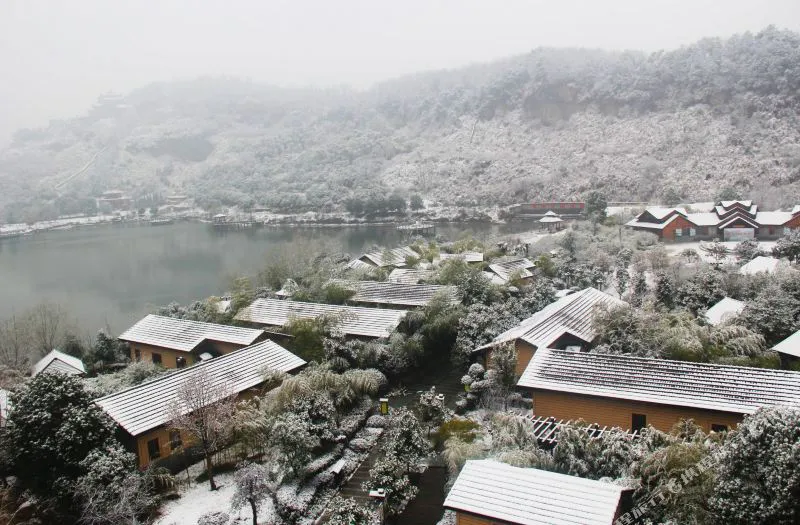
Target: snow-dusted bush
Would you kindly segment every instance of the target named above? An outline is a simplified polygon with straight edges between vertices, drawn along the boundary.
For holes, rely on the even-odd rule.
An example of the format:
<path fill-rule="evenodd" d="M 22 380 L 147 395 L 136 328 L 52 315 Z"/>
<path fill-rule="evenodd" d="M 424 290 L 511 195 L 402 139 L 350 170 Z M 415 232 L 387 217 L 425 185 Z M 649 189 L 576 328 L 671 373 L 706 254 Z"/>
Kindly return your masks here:
<path fill-rule="evenodd" d="M 227 513 L 219 511 L 213 511 L 202 515 L 198 520 L 197 525 L 226 525 L 230 522 L 230 517 Z"/>
<path fill-rule="evenodd" d="M 384 416 L 377 414 L 369 417 L 367 421 L 366 426 L 372 428 L 384 428 L 386 424 L 386 420 Z"/>
<path fill-rule="evenodd" d="M 355 438 L 350 441 L 347 447 L 356 452 L 365 452 L 369 450 L 371 446 L 365 439 L 361 438 Z"/>

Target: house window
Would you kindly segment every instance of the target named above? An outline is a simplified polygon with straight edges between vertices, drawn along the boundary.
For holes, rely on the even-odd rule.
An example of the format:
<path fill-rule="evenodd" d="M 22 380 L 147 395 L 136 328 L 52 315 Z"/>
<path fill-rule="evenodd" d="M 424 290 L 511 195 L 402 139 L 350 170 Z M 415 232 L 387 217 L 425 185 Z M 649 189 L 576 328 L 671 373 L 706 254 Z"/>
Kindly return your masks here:
<path fill-rule="evenodd" d="M 711 226 L 712 227 L 708 227 L 708 235 L 716 235 L 717 233 L 717 227 Z"/>
<path fill-rule="evenodd" d="M 783 230 L 783 234 L 785 235 L 789 235 L 790 231 L 791 233 L 791 228 L 789 227 L 784 227 Z"/>
<path fill-rule="evenodd" d="M 170 446 L 171 450 L 174 450 L 182 445 L 182 441 L 180 433 L 178 430 L 171 430 L 169 434 Z"/>
<path fill-rule="evenodd" d="M 690 237 L 692 237 L 696 236 L 697 233 L 695 228 L 691 228 L 690 227 L 689 232 Z"/>
<path fill-rule="evenodd" d="M 640 431 L 646 427 L 647 425 L 646 419 L 646 415 L 633 413 L 632 418 L 631 430 L 634 432 Z"/>
<path fill-rule="evenodd" d="M 137 363 L 138 362 L 141 360 L 141 350 L 138 348 L 134 348 L 134 359 Z"/>
<path fill-rule="evenodd" d="M 149 459 L 152 460 L 159 458 L 161 455 L 158 437 L 147 441 L 147 447 Z"/>
<path fill-rule="evenodd" d="M 683 234 L 683 232 L 681 228 L 676 228 L 675 231 L 675 236 L 677 237 L 681 237 Z"/>
<path fill-rule="evenodd" d="M 177 357 L 176 360 L 176 367 L 180 369 L 181 368 L 185 367 L 187 364 L 186 358 L 182 357 Z"/>
<path fill-rule="evenodd" d="M 161 354 L 157 353 L 152 353 L 151 355 L 152 363 L 154 364 L 161 365 L 162 363 L 162 358 Z"/>
<path fill-rule="evenodd" d="M 711 427 L 711 431 L 719 433 L 720 432 L 726 432 L 728 431 L 728 427 L 727 425 L 719 424 L 712 424 Z"/>

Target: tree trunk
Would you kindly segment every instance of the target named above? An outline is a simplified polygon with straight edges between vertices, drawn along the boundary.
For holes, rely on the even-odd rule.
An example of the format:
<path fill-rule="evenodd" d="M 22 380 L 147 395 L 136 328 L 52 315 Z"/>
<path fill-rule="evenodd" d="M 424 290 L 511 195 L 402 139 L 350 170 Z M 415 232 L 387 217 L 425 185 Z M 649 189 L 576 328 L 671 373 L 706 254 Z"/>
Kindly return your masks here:
<path fill-rule="evenodd" d="M 250 499 L 248 500 L 251 506 L 253 517 L 253 525 L 258 525 L 257 520 L 257 509 L 256 504 L 254 499 Z"/>
<path fill-rule="evenodd" d="M 213 491 L 218 490 L 214 480 L 213 473 L 213 467 L 212 456 L 210 452 L 206 452 L 205 457 L 206 467 L 211 490 Z"/>

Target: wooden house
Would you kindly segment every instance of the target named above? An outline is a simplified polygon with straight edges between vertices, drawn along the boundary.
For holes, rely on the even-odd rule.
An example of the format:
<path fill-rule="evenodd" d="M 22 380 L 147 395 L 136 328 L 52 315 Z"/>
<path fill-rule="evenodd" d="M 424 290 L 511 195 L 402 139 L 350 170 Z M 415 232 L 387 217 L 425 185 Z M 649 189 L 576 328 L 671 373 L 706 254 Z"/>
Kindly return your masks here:
<path fill-rule="evenodd" d="M 155 315 L 150 314 L 119 336 L 120 340 L 128 343 L 131 361 L 149 361 L 167 368 L 182 368 L 204 359 L 219 356 L 250 345 L 266 338 L 266 333 L 262 330 L 194 321 Z"/>
<path fill-rule="evenodd" d="M 397 327 L 408 312 L 407 310 L 389 309 L 384 309 L 310 303 L 287 300 L 263 299 L 257 299 L 250 305 L 240 310 L 234 319 L 257 326 L 277 328 L 283 327 L 294 319 L 313 319 L 322 316 L 329 316 L 338 320 L 338 327 L 346 336 L 363 339 L 387 338 Z"/>
<path fill-rule="evenodd" d="M 736 426 L 744 417 L 763 407 L 800 404 L 800 372 L 601 354 L 595 354 L 553 349 L 538 349 L 518 382 L 518 386 L 533 393 L 533 414 L 539 417 L 553 417 L 557 419 L 578 420 L 637 431 L 649 425 L 667 432 L 681 419 L 692 419 L 706 431 L 723 431 Z"/>
<path fill-rule="evenodd" d="M 69 375 L 86 375 L 86 370 L 84 364 L 81 359 L 64 353 L 54 349 L 50 352 L 33 366 L 31 372 L 32 378 L 42 373 L 59 373 Z"/>
<path fill-rule="evenodd" d="M 745 303 L 728 297 L 724 297 L 705 312 L 705 320 L 712 326 L 716 326 L 736 317 L 745 309 Z"/>
<path fill-rule="evenodd" d="M 438 294 L 444 294 L 453 305 L 461 302 L 457 290 L 454 286 L 449 286 L 425 284 L 408 284 L 392 282 L 366 281 L 356 281 L 336 279 L 332 279 L 326 285 L 332 285 L 353 292 L 347 302 L 364 304 L 364 305 L 394 308 L 401 307 L 409 308 L 424 307 Z"/>
<path fill-rule="evenodd" d="M 348 265 L 351 268 L 402 268 L 407 266 L 406 262 L 409 258 L 418 259 L 421 255 L 409 246 L 397 248 L 388 250 L 372 252 L 363 254 Z"/>
<path fill-rule="evenodd" d="M 466 462 L 446 498 L 443 507 L 456 512 L 456 525 L 543 525 L 548 524 L 571 525 L 611 525 L 632 506 L 632 490 L 619 485 L 532 468 L 521 468 L 490 460 L 471 460 Z"/>
<path fill-rule="evenodd" d="M 700 212 L 689 212 L 682 208 L 650 207 L 625 225 L 631 229 L 652 232 L 667 241 L 692 241 L 717 239 L 727 241 L 739 241 L 747 239 L 769 240 L 777 238 L 800 226 L 800 207 L 796 206 L 790 211 L 759 211 L 758 206 L 748 199 L 740 201 L 723 201 L 716 203 L 710 211 Z"/>
<path fill-rule="evenodd" d="M 101 398 L 94 401 L 119 425 L 123 444 L 137 455 L 140 468 L 144 468 L 153 461 L 167 457 L 188 439 L 169 427 L 182 386 L 204 373 L 210 384 L 222 386 L 226 392 L 239 397 L 246 397 L 248 392 L 254 392 L 264 382 L 264 371 L 268 369 L 287 373 L 295 371 L 305 365 L 305 361 L 272 341 L 266 340 L 178 371 L 162 375 L 138 385 Z"/>
<path fill-rule="evenodd" d="M 391 282 L 406 284 L 419 284 L 430 279 L 434 276 L 434 272 L 431 270 L 412 268 L 394 268 L 388 276 L 388 281 Z"/>
<path fill-rule="evenodd" d="M 800 362 L 800 330 L 785 339 L 775 345 L 772 349 L 778 353 L 783 368 L 794 368 L 799 360 Z"/>
<path fill-rule="evenodd" d="M 489 265 L 486 271 L 489 275 L 488 277 L 494 282 L 501 284 L 506 284 L 515 276 L 524 283 L 532 282 L 533 276 L 532 272 L 535 267 L 535 263 L 526 258 L 516 258 L 494 263 Z"/>
<path fill-rule="evenodd" d="M 571 348 L 582 351 L 588 350 L 598 335 L 593 327 L 593 315 L 596 308 L 603 306 L 607 307 L 622 306 L 626 303 L 610 295 L 593 288 L 586 289 L 564 296 L 533 315 L 517 326 L 499 335 L 491 342 L 475 349 L 474 354 L 486 367 L 489 363 L 492 348 L 505 343 L 513 343 L 517 352 L 517 376 L 522 375 L 535 352 L 540 348 Z"/>

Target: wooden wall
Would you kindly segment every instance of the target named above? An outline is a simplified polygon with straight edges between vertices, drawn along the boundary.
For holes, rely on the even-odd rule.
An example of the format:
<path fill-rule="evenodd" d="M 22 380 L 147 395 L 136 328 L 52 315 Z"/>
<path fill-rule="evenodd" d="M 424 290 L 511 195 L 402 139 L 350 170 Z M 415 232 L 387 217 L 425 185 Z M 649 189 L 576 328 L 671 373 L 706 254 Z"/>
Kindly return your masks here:
<path fill-rule="evenodd" d="M 506 525 L 507 522 L 497 521 L 463 512 L 456 512 L 456 525 Z"/>
<path fill-rule="evenodd" d="M 568 393 L 534 390 L 533 395 L 533 413 L 540 417 L 554 417 L 558 419 L 571 420 L 583 419 L 588 423 L 595 423 L 605 426 L 614 426 L 626 429 L 631 429 L 631 419 L 633 413 L 646 415 L 647 424 L 667 433 L 680 419 L 692 419 L 708 433 L 712 424 L 721 424 L 732 428 L 742 421 L 743 416 L 738 414 L 647 403 L 608 398 L 594 397 Z"/>
<path fill-rule="evenodd" d="M 176 358 L 180 357 L 184 357 L 188 367 L 198 361 L 196 356 L 188 352 L 179 351 L 155 346 L 145 345 L 138 343 L 129 343 L 131 361 L 136 361 L 135 352 L 138 349 L 140 353 L 139 361 L 151 362 L 153 353 L 161 354 L 162 364 L 164 368 L 172 369 L 177 368 Z"/>

